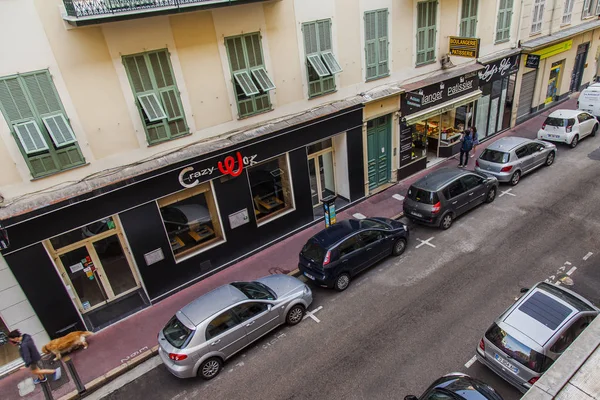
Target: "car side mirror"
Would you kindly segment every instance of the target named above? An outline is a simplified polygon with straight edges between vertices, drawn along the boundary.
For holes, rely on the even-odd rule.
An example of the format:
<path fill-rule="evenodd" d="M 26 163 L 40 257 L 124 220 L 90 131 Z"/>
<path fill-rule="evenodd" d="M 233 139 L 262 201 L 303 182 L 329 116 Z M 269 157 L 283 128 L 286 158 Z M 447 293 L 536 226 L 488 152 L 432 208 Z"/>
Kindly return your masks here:
<path fill-rule="evenodd" d="M 525 293 L 529 291 L 529 288 L 521 288 L 520 291 L 520 293 Z"/>
<path fill-rule="evenodd" d="M 268 304 L 267 306 L 268 310 L 270 310 L 274 307 L 273 306 L 272 304 Z"/>
<path fill-rule="evenodd" d="M 418 398 L 414 395 L 409 395 L 405 396 L 404 400 L 418 400 Z"/>

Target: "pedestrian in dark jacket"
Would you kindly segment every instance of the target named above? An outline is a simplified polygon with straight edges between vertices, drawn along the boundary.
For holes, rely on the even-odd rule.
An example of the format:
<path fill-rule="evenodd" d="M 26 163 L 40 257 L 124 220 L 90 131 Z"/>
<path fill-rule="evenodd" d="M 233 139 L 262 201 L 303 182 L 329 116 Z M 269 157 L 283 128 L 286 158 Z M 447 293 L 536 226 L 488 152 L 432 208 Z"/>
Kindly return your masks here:
<path fill-rule="evenodd" d="M 42 369 L 41 362 L 41 356 L 31 336 L 27 334 L 21 334 L 19 330 L 14 330 L 8 334 L 8 340 L 14 345 L 19 345 L 19 353 L 25 364 L 25 368 L 29 368 L 33 375 L 38 376 L 34 380 L 35 385 L 47 381 L 46 374 L 53 374 L 53 380 L 58 380 L 61 376 L 61 368 L 53 369 Z"/>
<path fill-rule="evenodd" d="M 460 140 L 462 142 L 460 152 L 460 159 L 458 168 L 464 167 L 467 165 L 469 158 L 469 153 L 473 146 L 473 142 L 470 130 L 465 130 Z M 462 161 L 464 157 L 464 162 Z"/>

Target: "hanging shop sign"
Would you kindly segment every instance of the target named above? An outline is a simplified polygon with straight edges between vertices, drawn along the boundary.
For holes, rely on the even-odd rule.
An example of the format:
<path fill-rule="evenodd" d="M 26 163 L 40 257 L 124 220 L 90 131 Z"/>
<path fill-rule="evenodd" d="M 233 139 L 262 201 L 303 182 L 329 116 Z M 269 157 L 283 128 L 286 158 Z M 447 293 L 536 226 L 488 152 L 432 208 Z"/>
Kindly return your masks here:
<path fill-rule="evenodd" d="M 202 180 L 210 179 L 218 170 L 223 175 L 229 175 L 233 177 L 236 177 L 240 175 L 245 167 L 253 166 L 259 162 L 256 161 L 257 153 L 249 156 L 243 156 L 240 152 L 236 152 L 235 156 L 227 156 L 222 160 L 217 162 L 216 166 L 212 166 L 197 170 L 193 167 L 187 167 L 181 170 L 179 174 L 179 181 L 182 186 L 186 188 L 196 187 Z"/>
<path fill-rule="evenodd" d="M 476 58 L 479 56 L 480 38 L 457 37 L 451 36 L 449 39 L 449 51 L 451 55 L 456 56 L 471 58 Z"/>
<path fill-rule="evenodd" d="M 421 108 L 423 100 L 423 95 L 419 93 L 411 92 L 407 92 L 405 95 L 405 100 L 407 105 L 417 108 Z"/>
<path fill-rule="evenodd" d="M 536 69 L 539 67 L 540 61 L 540 56 L 538 55 L 532 54 L 528 54 L 527 57 L 525 66 L 528 68 L 532 68 Z"/>
<path fill-rule="evenodd" d="M 473 71 L 447 80 L 423 87 L 416 92 L 422 96 L 421 107 L 415 107 L 408 103 L 406 95 L 404 95 L 402 103 L 402 115 L 406 116 L 424 109 L 435 106 L 465 95 L 471 92 L 478 90 L 479 86 L 479 80 L 477 72 Z"/>
<path fill-rule="evenodd" d="M 517 72 L 519 65 L 519 54 L 508 57 L 506 57 L 491 63 L 485 65 L 485 69 L 478 72 L 480 84 L 483 84 L 491 82 Z"/>

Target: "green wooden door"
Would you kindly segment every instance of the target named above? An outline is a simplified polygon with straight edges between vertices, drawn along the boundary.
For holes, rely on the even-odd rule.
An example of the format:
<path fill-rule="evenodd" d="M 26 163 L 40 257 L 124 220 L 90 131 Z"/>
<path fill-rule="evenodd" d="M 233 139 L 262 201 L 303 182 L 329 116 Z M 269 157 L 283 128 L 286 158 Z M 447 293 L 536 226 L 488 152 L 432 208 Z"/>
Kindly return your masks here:
<path fill-rule="evenodd" d="M 371 190 L 390 181 L 390 175 L 391 171 L 390 167 L 391 131 L 390 120 L 389 116 L 385 116 L 367 122 L 368 169 L 369 189 Z"/>

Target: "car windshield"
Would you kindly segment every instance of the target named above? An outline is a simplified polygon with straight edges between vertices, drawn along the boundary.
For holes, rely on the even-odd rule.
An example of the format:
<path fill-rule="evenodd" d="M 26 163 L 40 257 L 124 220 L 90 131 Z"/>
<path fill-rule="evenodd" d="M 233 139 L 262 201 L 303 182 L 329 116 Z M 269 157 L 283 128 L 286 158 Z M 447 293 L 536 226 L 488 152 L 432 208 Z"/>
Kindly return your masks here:
<path fill-rule="evenodd" d="M 547 117 L 544 123 L 546 125 L 558 127 L 562 127 L 566 126 L 566 124 L 567 120 L 562 118 L 552 117 Z"/>
<path fill-rule="evenodd" d="M 411 186 L 408 191 L 407 195 L 409 199 L 422 203 L 431 205 L 436 204 L 439 200 L 437 194 L 429 191 Z"/>
<path fill-rule="evenodd" d="M 486 333 L 485 337 L 497 347 L 501 349 L 505 353 L 513 360 L 530 369 L 536 372 L 542 372 L 546 370 L 552 362 L 552 360 L 533 350 L 511 336 L 505 331 L 501 329 L 495 322 Z"/>
<path fill-rule="evenodd" d="M 507 153 L 499 151 L 487 149 L 486 148 L 482 154 L 481 153 L 480 159 L 486 161 L 494 163 L 499 163 L 503 164 L 508 162 L 509 160 L 509 153 Z"/>
<path fill-rule="evenodd" d="M 316 263 L 321 264 L 323 261 L 326 253 L 325 249 L 313 240 L 309 240 L 304 246 L 301 252 L 302 256 Z"/>
<path fill-rule="evenodd" d="M 360 220 L 360 226 L 361 228 L 372 229 L 379 229 L 390 230 L 391 228 L 390 226 L 386 224 L 379 221 L 367 219 L 362 219 L 364 220 Z"/>
<path fill-rule="evenodd" d="M 170 344 L 176 348 L 180 349 L 184 347 L 189 341 L 192 336 L 194 331 L 185 326 L 175 315 L 166 325 L 163 330 L 163 334 L 165 338 Z"/>
<path fill-rule="evenodd" d="M 240 290 L 245 295 L 250 299 L 269 300 L 275 300 L 276 296 L 274 292 L 264 284 L 254 281 L 256 282 L 235 282 L 230 284 Z"/>

